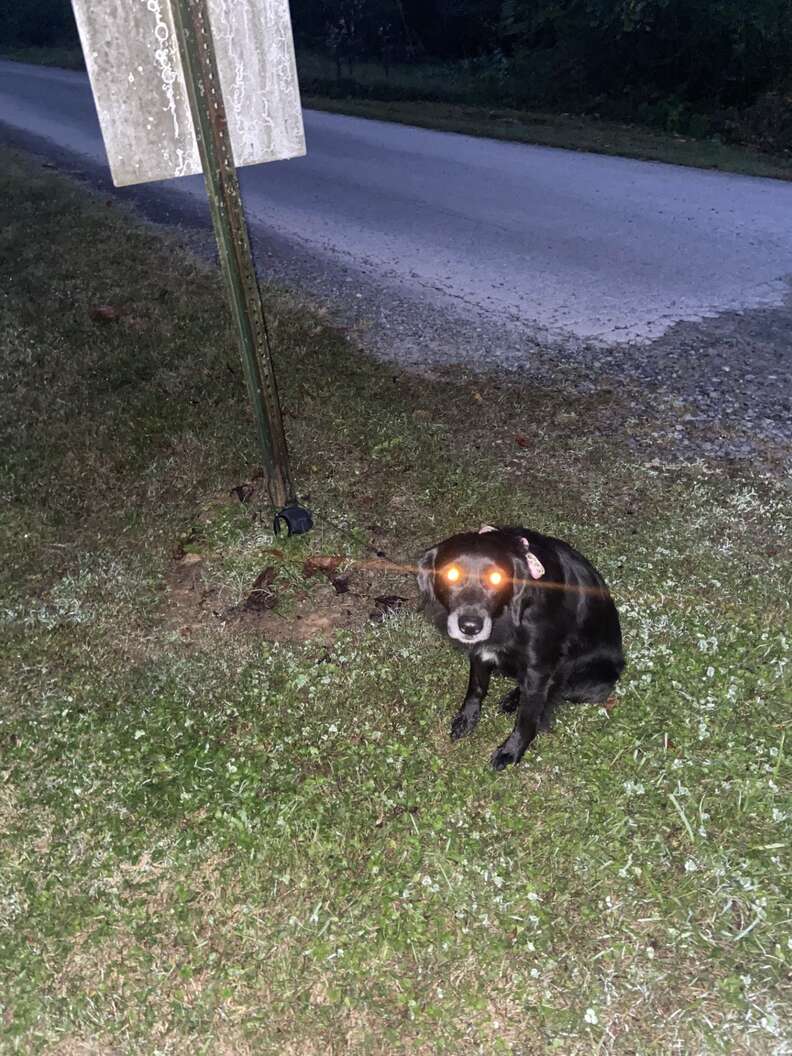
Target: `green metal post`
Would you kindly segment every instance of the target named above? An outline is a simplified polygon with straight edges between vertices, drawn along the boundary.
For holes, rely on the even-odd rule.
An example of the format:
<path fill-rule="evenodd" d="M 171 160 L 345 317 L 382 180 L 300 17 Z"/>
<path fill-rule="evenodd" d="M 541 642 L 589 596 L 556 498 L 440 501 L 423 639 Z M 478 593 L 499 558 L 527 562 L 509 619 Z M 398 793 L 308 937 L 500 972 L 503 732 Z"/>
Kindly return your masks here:
<path fill-rule="evenodd" d="M 206 0 L 171 0 L 175 28 L 206 185 L 221 264 L 238 333 L 248 390 L 252 405 L 272 503 L 277 510 L 295 500 L 281 413 L 265 321 L 229 136 Z"/>

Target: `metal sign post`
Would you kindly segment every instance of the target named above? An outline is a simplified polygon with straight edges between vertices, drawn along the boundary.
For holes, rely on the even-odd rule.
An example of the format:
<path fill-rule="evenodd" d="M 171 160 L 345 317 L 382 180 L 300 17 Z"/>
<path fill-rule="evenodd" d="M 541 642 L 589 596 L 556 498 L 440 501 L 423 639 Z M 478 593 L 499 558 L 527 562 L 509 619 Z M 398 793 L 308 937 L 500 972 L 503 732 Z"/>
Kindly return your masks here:
<path fill-rule="evenodd" d="M 264 460 L 270 498 L 277 511 L 295 501 L 281 412 L 270 354 L 268 337 L 231 148 L 206 0 L 171 0 L 175 29 L 219 253 L 221 265 L 238 333 L 248 390 L 254 413 L 257 433 Z"/>
<path fill-rule="evenodd" d="M 203 171 L 224 279 L 238 335 L 269 495 L 276 512 L 275 529 L 284 523 L 291 534 L 311 528 L 310 514 L 296 503 L 267 330 L 235 165 L 294 157 L 305 153 L 300 104 L 289 21 L 288 0 L 139 0 L 113 0 L 98 6 L 90 0 L 72 0 L 114 182 L 122 185 Z"/>

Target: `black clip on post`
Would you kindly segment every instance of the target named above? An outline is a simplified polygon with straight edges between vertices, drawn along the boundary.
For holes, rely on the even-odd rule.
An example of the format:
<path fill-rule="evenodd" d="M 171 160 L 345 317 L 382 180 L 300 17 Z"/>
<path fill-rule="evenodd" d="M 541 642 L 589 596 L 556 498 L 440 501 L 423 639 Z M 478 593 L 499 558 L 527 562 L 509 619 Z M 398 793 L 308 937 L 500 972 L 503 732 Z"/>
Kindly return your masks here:
<path fill-rule="evenodd" d="M 276 535 L 280 532 L 281 524 L 285 524 L 288 536 L 303 534 L 313 529 L 313 519 L 309 510 L 293 501 L 276 514 L 273 527 Z"/>

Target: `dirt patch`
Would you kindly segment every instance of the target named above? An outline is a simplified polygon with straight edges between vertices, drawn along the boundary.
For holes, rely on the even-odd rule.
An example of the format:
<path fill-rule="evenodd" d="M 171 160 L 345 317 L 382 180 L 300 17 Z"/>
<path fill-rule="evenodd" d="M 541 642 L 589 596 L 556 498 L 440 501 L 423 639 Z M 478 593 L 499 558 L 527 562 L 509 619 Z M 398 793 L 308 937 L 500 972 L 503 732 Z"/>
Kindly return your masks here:
<path fill-rule="evenodd" d="M 363 626 L 367 620 L 368 607 L 365 598 L 349 594 L 341 596 L 329 591 L 312 589 L 290 597 L 287 611 L 278 611 L 277 607 L 267 611 L 248 610 L 243 606 L 231 611 L 226 618 L 242 631 L 254 633 L 266 640 L 303 642 L 316 639 L 329 642 L 337 630 L 348 630 Z"/>
<path fill-rule="evenodd" d="M 186 554 L 173 560 L 167 575 L 168 619 L 185 641 L 212 624 L 243 634 L 253 634 L 267 641 L 300 642 L 315 640 L 330 642 L 337 630 L 357 630 L 370 622 L 380 623 L 417 606 L 418 594 L 410 573 L 399 573 L 398 594 L 393 593 L 394 573 L 369 566 L 377 562 L 347 561 L 343 574 L 335 574 L 340 560 L 328 561 L 326 574 L 316 574 L 316 558 L 303 563 L 302 582 L 284 581 L 275 559 L 252 578 L 250 591 L 242 603 L 230 604 L 223 588 L 213 584 L 205 561 L 197 554 Z"/>

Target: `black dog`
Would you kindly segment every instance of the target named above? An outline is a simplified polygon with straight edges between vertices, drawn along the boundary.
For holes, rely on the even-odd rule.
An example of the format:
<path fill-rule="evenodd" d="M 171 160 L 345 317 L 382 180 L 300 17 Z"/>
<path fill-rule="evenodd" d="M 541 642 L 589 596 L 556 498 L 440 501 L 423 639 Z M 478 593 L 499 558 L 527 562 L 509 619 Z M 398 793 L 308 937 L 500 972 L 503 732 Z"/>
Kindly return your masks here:
<path fill-rule="evenodd" d="M 459 739 L 475 729 L 493 670 L 519 683 L 500 703 L 501 711 L 518 711 L 513 732 L 491 757 L 496 770 L 519 761 L 540 728 L 547 728 L 553 707 L 559 700 L 603 702 L 608 698 L 625 665 L 618 614 L 602 576 L 582 555 L 560 540 L 525 529 L 483 526 L 480 532 L 457 534 L 427 551 L 419 562 L 418 582 L 430 617 L 435 625 L 470 656 L 470 674 L 467 693 L 451 728 L 452 739 Z"/>

